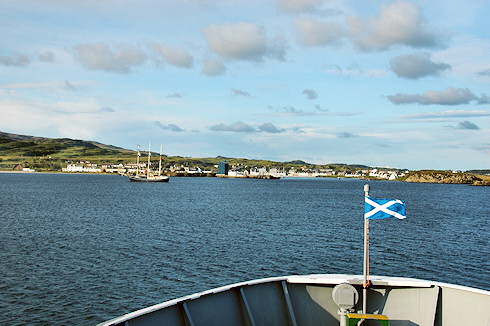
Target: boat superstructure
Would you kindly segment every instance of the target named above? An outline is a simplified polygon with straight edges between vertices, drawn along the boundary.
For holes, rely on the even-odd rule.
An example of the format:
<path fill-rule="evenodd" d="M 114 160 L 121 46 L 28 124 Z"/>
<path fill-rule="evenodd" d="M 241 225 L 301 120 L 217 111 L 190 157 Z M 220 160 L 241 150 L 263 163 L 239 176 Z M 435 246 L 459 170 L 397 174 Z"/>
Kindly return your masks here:
<path fill-rule="evenodd" d="M 362 306 L 363 275 L 320 274 L 316 275 L 290 276 L 263 279 L 240 283 L 222 287 L 173 300 L 140 310 L 103 323 L 98 326 L 172 325 L 338 325 L 342 325 L 341 313 L 348 313 L 346 325 L 356 325 Z M 378 276 L 371 276 L 371 284 L 367 292 L 369 298 L 367 310 L 370 315 L 364 315 L 364 325 L 400 325 L 448 326 L 473 325 L 490 325 L 490 292 L 456 285 L 409 278 L 401 278 Z M 342 299 L 353 305 L 352 309 L 342 312 L 332 295 L 339 284 L 352 287 L 357 292 L 357 297 L 348 295 Z M 385 315 L 386 320 L 374 321 L 370 319 Z"/>

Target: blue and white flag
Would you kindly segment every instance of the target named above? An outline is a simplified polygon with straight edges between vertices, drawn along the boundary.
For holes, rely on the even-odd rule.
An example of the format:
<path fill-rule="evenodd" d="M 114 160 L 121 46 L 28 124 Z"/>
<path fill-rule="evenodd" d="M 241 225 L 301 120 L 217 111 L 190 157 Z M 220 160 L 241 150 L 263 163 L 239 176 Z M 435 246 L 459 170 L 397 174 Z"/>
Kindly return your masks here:
<path fill-rule="evenodd" d="M 365 196 L 365 219 L 371 219 L 394 218 L 402 219 L 406 218 L 406 213 L 405 204 L 403 201 L 395 199 L 376 199 Z"/>

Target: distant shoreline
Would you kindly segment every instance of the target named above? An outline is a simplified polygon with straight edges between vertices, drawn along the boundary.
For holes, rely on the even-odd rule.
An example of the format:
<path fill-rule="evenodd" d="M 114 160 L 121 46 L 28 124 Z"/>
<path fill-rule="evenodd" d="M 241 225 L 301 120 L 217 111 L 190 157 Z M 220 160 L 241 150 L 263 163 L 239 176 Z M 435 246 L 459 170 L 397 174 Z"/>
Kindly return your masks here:
<path fill-rule="evenodd" d="M 445 184 L 464 184 L 476 186 L 490 186 L 490 176 L 484 175 L 473 176 L 476 178 L 471 182 L 465 179 L 457 178 L 451 178 L 443 180 L 441 179 L 437 180 L 432 178 L 421 178 L 420 176 L 416 178 L 412 178 L 392 180 L 370 178 L 354 177 L 344 177 L 332 176 L 328 177 L 308 176 L 287 176 L 281 178 L 314 178 L 337 179 L 335 178 L 344 179 L 355 179 L 369 181 L 373 180 L 378 181 L 395 181 L 413 183 Z M 15 174 L 53 174 L 60 175 L 58 174 L 69 175 L 108 175 L 125 176 L 121 174 L 98 172 L 97 173 L 81 172 L 44 171 L 12 171 L 0 170 L 0 174 L 6 174 L 10 173 Z M 216 177 L 216 175 L 202 174 L 171 174 L 170 177 L 182 178 L 189 177 Z M 426 175 L 430 175 L 430 173 Z"/>
<path fill-rule="evenodd" d="M 73 174 L 92 175 L 117 175 L 119 174 L 109 173 L 92 173 L 76 172 L 72 172 L 52 171 L 10 171 L 0 170 L 0 175 L 1 173 L 5 174 L 9 173 L 20 174 Z"/>

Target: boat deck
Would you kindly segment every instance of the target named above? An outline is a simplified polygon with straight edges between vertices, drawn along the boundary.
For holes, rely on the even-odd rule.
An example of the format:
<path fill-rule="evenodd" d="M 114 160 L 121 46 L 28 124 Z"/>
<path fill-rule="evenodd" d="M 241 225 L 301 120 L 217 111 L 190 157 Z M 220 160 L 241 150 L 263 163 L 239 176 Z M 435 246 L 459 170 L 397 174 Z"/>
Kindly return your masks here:
<path fill-rule="evenodd" d="M 332 292 L 335 285 L 342 283 L 349 283 L 357 289 L 360 297 L 354 312 L 359 312 L 362 301 L 362 275 L 322 275 L 291 276 L 262 279 L 230 285 L 173 300 L 134 312 L 101 324 L 98 326 L 171 325 L 292 325 L 339 325 L 338 307 L 332 299 Z M 368 313 L 386 315 L 393 326 L 400 325 L 486 325 L 490 320 L 490 292 L 461 286 L 415 279 L 371 276 L 372 285 L 368 292 Z M 365 325 L 380 325 L 375 321 L 367 321 Z"/>

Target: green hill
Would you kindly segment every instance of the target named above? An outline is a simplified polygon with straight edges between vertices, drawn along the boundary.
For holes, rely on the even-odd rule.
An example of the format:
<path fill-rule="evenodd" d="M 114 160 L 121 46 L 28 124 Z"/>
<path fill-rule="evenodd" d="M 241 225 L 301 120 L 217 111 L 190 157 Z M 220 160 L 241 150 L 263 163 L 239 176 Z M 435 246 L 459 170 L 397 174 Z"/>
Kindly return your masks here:
<path fill-rule="evenodd" d="M 82 160 L 98 162 L 102 161 L 115 162 L 126 162 L 136 155 L 134 151 L 90 141 L 77 140 L 65 138 L 60 139 L 29 136 L 0 132 L 0 169 L 7 170 L 11 170 L 20 165 L 28 166 L 34 168 L 52 170 L 60 170 L 65 161 L 75 161 Z"/>
<path fill-rule="evenodd" d="M 61 171 L 61 167 L 66 167 L 67 162 L 88 161 L 100 165 L 105 164 L 134 163 L 136 159 L 135 151 L 91 141 L 79 140 L 64 138 L 52 138 L 29 136 L 0 132 L 0 170 L 12 170 L 26 167 L 43 171 Z M 305 168 L 312 169 L 331 169 L 337 172 L 352 172 L 370 167 L 363 165 L 351 165 L 339 163 L 334 163 L 322 165 L 311 164 L 301 160 L 295 160 L 287 162 L 276 162 L 268 160 L 241 158 L 232 158 L 221 156 L 210 158 L 198 158 L 175 156 L 166 156 L 163 162 L 165 167 L 176 166 L 198 167 L 211 170 L 224 159 L 232 166 L 238 169 L 248 169 L 256 167 L 274 167 L 286 171 L 292 168 L 299 169 Z M 152 158 L 153 162 L 158 162 L 158 153 L 153 153 Z"/>

